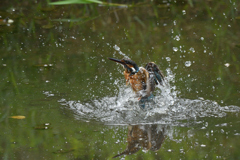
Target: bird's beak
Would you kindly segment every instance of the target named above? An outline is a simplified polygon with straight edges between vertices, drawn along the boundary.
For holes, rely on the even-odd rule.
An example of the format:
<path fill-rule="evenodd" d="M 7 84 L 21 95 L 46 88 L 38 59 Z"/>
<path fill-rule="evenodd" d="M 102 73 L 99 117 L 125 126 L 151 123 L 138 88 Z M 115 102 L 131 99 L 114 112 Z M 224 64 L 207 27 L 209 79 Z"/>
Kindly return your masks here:
<path fill-rule="evenodd" d="M 121 64 L 124 65 L 126 64 L 120 60 L 112 58 L 108 58 L 108 59 Z"/>
<path fill-rule="evenodd" d="M 125 68 L 129 71 L 132 72 L 132 69 L 126 65 L 126 63 L 122 61 L 117 59 L 111 58 L 108 57 L 108 59 L 121 64 L 125 67 L 123 68 Z"/>

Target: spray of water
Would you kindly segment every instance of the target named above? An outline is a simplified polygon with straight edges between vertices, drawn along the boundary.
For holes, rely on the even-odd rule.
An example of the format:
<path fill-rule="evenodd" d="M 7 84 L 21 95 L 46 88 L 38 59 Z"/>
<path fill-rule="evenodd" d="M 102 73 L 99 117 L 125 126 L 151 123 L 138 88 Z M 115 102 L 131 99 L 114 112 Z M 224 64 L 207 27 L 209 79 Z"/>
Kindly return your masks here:
<path fill-rule="evenodd" d="M 113 47 L 117 52 L 118 50 L 119 55 L 123 56 L 125 59 L 130 59 L 128 56 L 121 51 L 119 46 L 115 45 Z"/>
<path fill-rule="evenodd" d="M 75 114 L 75 118 L 81 120 L 88 120 L 86 121 L 95 120 L 100 121 L 106 124 L 124 125 L 131 124 L 153 124 L 151 123 L 160 124 L 176 124 L 180 120 L 191 119 L 195 119 L 198 117 L 222 117 L 226 115 L 226 112 L 236 112 L 240 111 L 240 108 L 236 106 L 220 106 L 217 102 L 208 100 L 200 99 L 192 100 L 179 98 L 177 97 L 178 93 L 175 86 L 170 86 L 169 82 L 174 82 L 174 75 L 169 68 L 167 71 L 167 76 L 166 74 L 167 83 L 163 86 L 158 86 L 155 92 L 154 104 L 152 104 L 151 109 L 147 110 L 142 110 L 139 106 L 138 99 L 133 93 L 130 87 L 126 87 L 124 84 L 120 84 L 121 81 L 116 80 L 114 84 L 119 87 L 119 92 L 111 96 L 108 96 L 86 102 L 60 100 L 61 104 L 72 110 Z"/>

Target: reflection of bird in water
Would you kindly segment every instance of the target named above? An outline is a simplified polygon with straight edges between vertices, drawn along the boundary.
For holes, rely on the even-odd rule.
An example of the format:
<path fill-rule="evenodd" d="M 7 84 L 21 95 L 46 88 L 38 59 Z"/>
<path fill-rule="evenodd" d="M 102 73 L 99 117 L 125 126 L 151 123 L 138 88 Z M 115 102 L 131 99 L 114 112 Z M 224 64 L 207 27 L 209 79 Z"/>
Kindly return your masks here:
<path fill-rule="evenodd" d="M 125 151 L 124 151 L 113 157 L 114 158 L 124 155 L 130 155 L 135 153 L 141 149 L 148 150 L 156 151 L 160 149 L 162 143 L 163 143 L 165 136 L 165 127 L 159 128 L 158 125 L 154 124 L 155 125 L 140 125 L 128 126 L 128 135 L 127 139 L 128 145 Z"/>
<path fill-rule="evenodd" d="M 145 110 L 145 102 L 153 99 L 153 93 L 155 89 L 155 85 L 159 84 L 159 82 L 161 86 L 162 84 L 163 86 L 164 76 L 157 66 L 154 62 L 150 62 L 146 64 L 145 68 L 141 67 L 138 67 L 136 63 L 133 61 L 129 59 L 124 59 L 120 60 L 112 58 L 107 58 L 110 60 L 114 61 L 123 65 L 125 69 L 124 74 L 126 81 L 126 85 L 130 84 L 133 90 L 140 98 L 140 107 Z"/>

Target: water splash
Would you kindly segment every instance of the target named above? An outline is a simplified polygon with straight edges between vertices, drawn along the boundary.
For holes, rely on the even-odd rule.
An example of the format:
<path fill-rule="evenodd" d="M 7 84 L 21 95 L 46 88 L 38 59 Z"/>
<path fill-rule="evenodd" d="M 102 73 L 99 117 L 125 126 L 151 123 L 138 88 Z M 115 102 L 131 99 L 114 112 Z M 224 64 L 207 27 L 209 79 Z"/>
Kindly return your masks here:
<path fill-rule="evenodd" d="M 125 59 L 130 59 L 128 56 L 121 51 L 119 46 L 115 45 L 112 47 L 117 51 L 118 51 L 119 54 L 123 56 L 124 56 Z"/>
<path fill-rule="evenodd" d="M 155 92 L 155 103 L 152 109 L 143 111 L 139 106 L 138 99 L 133 93 L 130 87 L 128 87 L 123 84 L 118 84 L 122 81 L 116 81 L 115 85 L 119 87 L 119 91 L 114 95 L 110 97 L 108 96 L 86 102 L 76 101 L 71 101 L 61 100 L 60 103 L 74 111 L 76 119 L 89 121 L 90 120 L 95 120 L 100 121 L 106 124 L 122 125 L 133 124 L 149 124 L 153 123 L 158 124 L 177 124 L 179 120 L 183 120 L 190 119 L 194 120 L 198 117 L 221 117 L 225 116 L 227 112 L 240 112 L 240 107 L 234 106 L 220 106 L 217 102 L 203 99 L 202 98 L 194 100 L 179 98 L 177 97 L 178 93 L 175 86 L 170 86 L 168 82 L 174 82 L 175 77 L 171 70 L 167 68 L 167 74 L 166 78 L 168 83 L 163 86 L 158 86 Z"/>

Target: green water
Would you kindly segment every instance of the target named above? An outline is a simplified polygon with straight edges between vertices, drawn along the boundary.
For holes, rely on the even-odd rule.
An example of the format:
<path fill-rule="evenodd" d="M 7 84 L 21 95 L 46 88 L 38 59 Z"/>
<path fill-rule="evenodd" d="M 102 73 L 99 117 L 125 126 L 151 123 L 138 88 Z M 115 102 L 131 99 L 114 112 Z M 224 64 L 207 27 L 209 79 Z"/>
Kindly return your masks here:
<path fill-rule="evenodd" d="M 74 5 L 49 7 L 46 2 L 17 2 L 3 1 L 0 10 L 0 19 L 8 17 L 15 22 L 9 25 L 0 22 L 0 100 L 0 159 L 110 159 L 125 150 L 128 145 L 127 141 L 128 133 L 141 133 L 142 137 L 137 137 L 136 144 L 142 146 L 135 154 L 119 157 L 127 159 L 240 159 L 239 149 L 240 145 L 239 113 L 240 101 L 240 53 L 240 36 L 239 27 L 240 23 L 239 2 L 222 0 L 217 2 L 213 1 L 197 2 L 193 1 L 163 2 L 145 2 L 130 8 L 98 6 L 94 4 L 90 5 Z M 140 66 L 144 66 L 148 62 L 153 61 L 158 65 L 169 80 L 171 95 L 161 96 L 159 88 L 156 93 L 156 97 L 167 98 L 173 98 L 174 105 L 166 104 L 168 112 L 164 116 L 164 122 L 157 113 L 143 120 L 138 117 L 144 117 L 144 112 L 138 115 L 139 111 L 135 108 L 133 114 L 123 113 L 127 107 L 115 106 L 115 102 L 122 102 L 126 90 L 122 67 L 108 60 L 107 57 L 121 58 L 128 56 Z M 153 140 L 151 145 L 161 139 L 161 146 L 154 151 L 147 147 L 150 134 Z M 25 116 L 20 120 L 11 116 Z M 207 101 L 207 105 L 199 105 Z M 139 4 L 135 2 L 130 4 Z"/>

